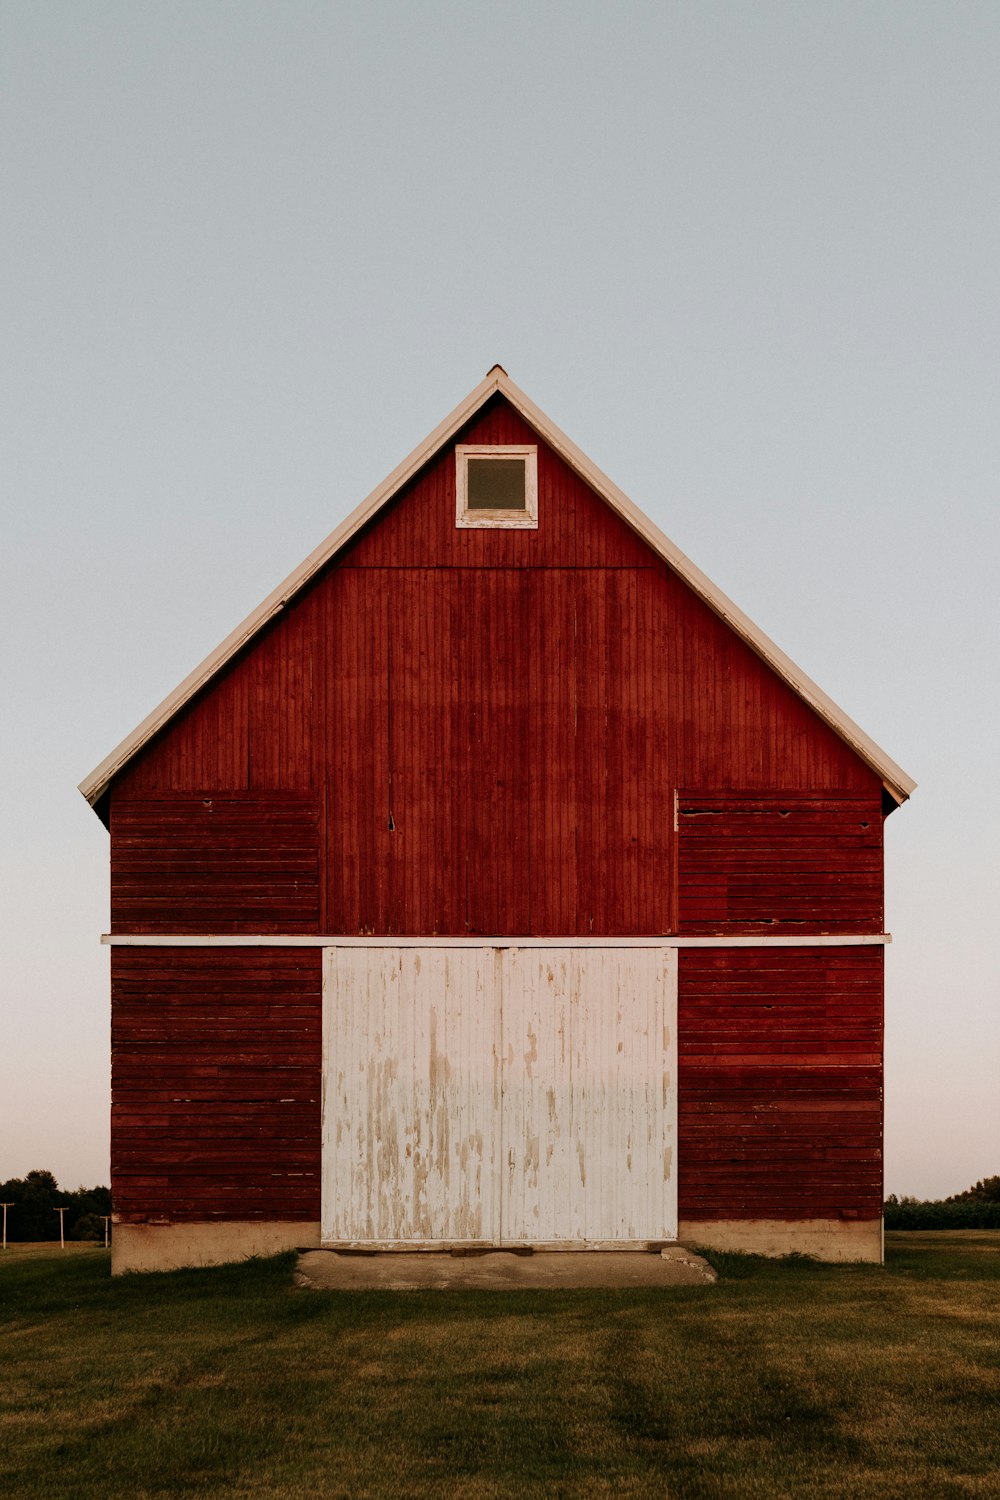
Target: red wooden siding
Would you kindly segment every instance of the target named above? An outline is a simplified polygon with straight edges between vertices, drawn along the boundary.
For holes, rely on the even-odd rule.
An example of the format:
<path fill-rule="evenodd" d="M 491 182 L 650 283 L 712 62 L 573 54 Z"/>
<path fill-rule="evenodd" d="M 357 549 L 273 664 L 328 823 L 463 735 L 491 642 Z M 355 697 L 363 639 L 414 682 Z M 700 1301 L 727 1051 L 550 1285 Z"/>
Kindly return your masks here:
<path fill-rule="evenodd" d="M 681 950 L 679 957 L 679 1113 L 678 1120 L 679 1210 L 681 1219 L 880 1217 L 882 1200 L 882 948 L 851 948 Z"/>
<path fill-rule="evenodd" d="M 272 626 L 124 772 L 112 791 L 112 803 L 167 791 L 314 790 L 321 803 L 322 903 L 317 929 L 334 933 L 604 935 L 676 931 L 674 792 L 678 786 L 794 791 L 827 788 L 875 797 L 879 779 L 541 442 L 538 531 L 458 530 L 455 525 L 454 450 L 445 450 Z M 532 442 L 537 437 L 514 410 L 498 399 L 459 435 L 460 442 Z"/>
<path fill-rule="evenodd" d="M 220 794 L 215 790 L 195 795 L 186 793 L 113 800 L 111 887 L 113 930 L 152 933 L 315 933 L 320 916 L 319 819 L 314 796 L 285 792 Z"/>
<path fill-rule="evenodd" d="M 870 933 L 882 931 L 883 827 L 879 794 L 738 793 L 682 792 L 677 796 L 679 931 L 686 934 L 751 933 Z"/>
<path fill-rule="evenodd" d="M 118 778 L 110 791 L 115 931 L 584 936 L 701 932 L 875 932 L 882 926 L 880 779 L 541 442 L 539 446 L 539 530 L 457 530 L 454 452 L 450 445 Z M 319 1218 L 320 957 L 318 950 L 113 950 L 114 1034 L 113 1154 L 116 1210 L 129 1218 Z M 680 966 L 680 1160 L 683 1218 L 878 1215 L 881 1190 L 881 950 L 685 951 Z M 535 433 L 499 398 L 455 437 L 457 442 L 535 443 Z"/>
<path fill-rule="evenodd" d="M 267 1219 L 315 1222 L 320 1212 L 321 953 L 314 949 L 117 949 L 112 949 L 112 1187 L 116 1216 L 122 1222 L 146 1222 Z"/>

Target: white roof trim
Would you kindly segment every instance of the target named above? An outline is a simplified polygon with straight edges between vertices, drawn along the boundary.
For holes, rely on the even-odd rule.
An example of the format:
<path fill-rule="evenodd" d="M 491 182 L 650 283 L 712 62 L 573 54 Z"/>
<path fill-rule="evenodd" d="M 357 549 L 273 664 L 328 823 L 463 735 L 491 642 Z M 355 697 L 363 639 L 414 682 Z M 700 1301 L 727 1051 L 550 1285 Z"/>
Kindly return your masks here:
<path fill-rule="evenodd" d="M 659 530 L 509 378 L 498 364 L 371 494 L 191 673 L 80 783 L 79 789 L 93 805 L 128 762 L 272 618 L 281 611 L 302 588 L 412 478 L 497 391 L 503 395 L 562 458 L 783 680 L 882 778 L 884 786 L 899 803 L 908 797 L 917 784 Z"/>

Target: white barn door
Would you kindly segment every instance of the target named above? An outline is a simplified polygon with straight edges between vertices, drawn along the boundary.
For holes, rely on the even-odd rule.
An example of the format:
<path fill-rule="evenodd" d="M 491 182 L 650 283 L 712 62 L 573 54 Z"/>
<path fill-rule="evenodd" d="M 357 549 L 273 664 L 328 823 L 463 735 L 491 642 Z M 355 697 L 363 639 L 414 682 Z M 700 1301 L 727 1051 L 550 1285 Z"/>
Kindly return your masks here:
<path fill-rule="evenodd" d="M 324 980 L 324 1066 L 322 1240 L 361 1243 L 496 1242 L 499 1236 L 500 1024 L 500 955 L 480 948 L 338 947 L 327 950 Z"/>
<path fill-rule="evenodd" d="M 507 949 L 503 993 L 504 1060 L 501 1141 L 504 1157 L 501 1220 L 505 1243 L 563 1242 L 618 1243 L 676 1237 L 676 1082 L 675 1051 L 676 951 L 647 947 L 529 948 Z"/>
<path fill-rule="evenodd" d="M 358 1244 L 503 1244 L 622 1243 L 676 1237 L 676 952 L 666 947 L 526 946 L 346 946 L 327 949 L 324 984 L 323 1241 Z"/>

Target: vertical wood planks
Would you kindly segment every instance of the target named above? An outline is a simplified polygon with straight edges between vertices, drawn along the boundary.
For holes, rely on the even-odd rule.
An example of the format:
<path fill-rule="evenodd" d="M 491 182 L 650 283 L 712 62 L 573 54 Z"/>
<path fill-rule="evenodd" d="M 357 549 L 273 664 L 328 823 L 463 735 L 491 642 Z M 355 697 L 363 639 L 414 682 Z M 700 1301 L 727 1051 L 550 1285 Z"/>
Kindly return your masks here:
<path fill-rule="evenodd" d="M 527 936 L 878 931 L 881 925 L 881 787 L 876 775 L 541 442 L 538 531 L 457 531 L 454 520 L 454 454 L 450 446 L 130 764 L 111 788 L 113 913 L 115 930 Z M 689 1214 L 874 1211 L 880 1179 L 880 964 L 826 952 L 820 957 L 684 959 L 685 1184 Z M 609 955 L 560 956 L 552 977 L 527 948 L 507 962 L 525 981 L 518 1038 L 507 1035 L 524 1155 L 508 1215 L 573 1228 L 660 1222 L 662 1176 L 646 1173 L 646 1208 L 619 1164 L 633 1149 L 643 1083 L 628 1069 L 656 1016 L 630 1006 L 612 1012 L 589 1003 L 592 984 L 621 995 L 632 981 Z M 271 1000 L 247 1005 L 261 1044 L 237 1022 L 225 987 L 254 986 L 247 963 L 222 949 L 194 981 L 183 959 L 136 971 L 116 993 L 115 1063 L 129 1106 L 115 1114 L 115 1148 L 129 1212 L 166 1212 L 166 1197 L 195 1206 L 212 1178 L 193 1123 L 213 1084 L 248 1062 L 244 1151 L 229 1135 L 219 1157 L 240 1189 L 258 1164 L 258 1131 L 276 1131 L 261 1050 L 273 1045 L 276 1089 L 289 1056 L 302 1059 L 281 1021 L 281 962 L 269 956 L 262 970 Z M 496 977 L 459 957 L 429 960 L 422 983 L 401 968 L 342 978 L 353 1051 L 346 1076 L 388 1120 L 404 1083 L 387 1072 L 393 1056 L 417 1057 L 467 1069 L 451 1116 L 436 1123 L 421 1186 L 412 1155 L 390 1157 L 391 1135 L 337 1142 L 357 1221 L 422 1235 L 471 1161 L 488 1082 L 471 1059 L 500 1045 L 481 1014 L 456 1009 L 455 992 L 486 998 Z M 456 442 L 535 442 L 537 435 L 498 397 L 479 413 Z M 254 1202 L 279 1214 L 309 1199 L 289 1184 L 310 1152 L 292 1132 L 288 1171 L 276 1167 Z M 411 1218 L 400 1218 L 381 1188 L 361 1191 L 369 1158 L 412 1188 Z M 287 973 L 303 1056 L 320 1045 L 318 1011 L 299 1004 L 301 971 Z M 142 1082 L 189 1157 L 170 1164 L 141 1104 Z M 546 1190 L 581 1147 L 592 1162 L 579 1196 Z M 563 1078 L 569 1115 L 545 1138 L 547 1076 Z M 594 1070 L 583 1105 L 559 1069 Z M 587 1133 L 600 1096 L 608 1132 L 597 1148 Z M 676 789 L 705 788 L 697 806 L 673 805 Z M 489 1198 L 479 1228 L 491 1236 L 500 1208 Z M 467 1228 L 475 1217 L 470 1196 L 452 1210 Z M 164 1066 L 174 1094 L 160 1099 L 154 1072 Z M 146 986 L 149 1015 L 139 1016 L 133 983 Z M 190 1011 L 192 983 L 203 986 L 204 1014 Z M 170 1114 L 187 1091 L 199 1110 Z M 543 1073 L 523 1073 L 534 1045 Z"/>
<path fill-rule="evenodd" d="M 325 1242 L 386 1243 L 483 1242 L 487 1243 L 608 1242 L 674 1238 L 676 1231 L 676 956 L 659 949 L 405 948 L 330 948 L 325 959 L 324 1012 L 323 1238 Z"/>
<path fill-rule="evenodd" d="M 499 1236 L 498 1198 L 500 1005 L 498 964 L 492 950 L 462 949 L 330 948 L 326 951 L 324 977 L 323 1240 L 328 1241 L 390 1242 L 479 1241 L 492 1244 Z"/>
<path fill-rule="evenodd" d="M 536 949 L 525 947 L 503 950 L 503 1171 L 502 1228 L 505 1242 L 619 1242 L 673 1238 L 676 1234 L 676 957 L 671 951 L 645 948 Z"/>
<path fill-rule="evenodd" d="M 111 798 L 173 791 L 314 789 L 322 808 L 323 908 L 317 929 L 343 933 L 607 935 L 675 930 L 672 806 L 675 788 L 831 790 L 878 798 L 878 778 L 542 443 L 539 452 L 539 531 L 458 531 L 454 524 L 454 451 L 444 451 L 121 776 Z M 481 412 L 459 441 L 534 442 L 522 418 L 498 399 Z"/>

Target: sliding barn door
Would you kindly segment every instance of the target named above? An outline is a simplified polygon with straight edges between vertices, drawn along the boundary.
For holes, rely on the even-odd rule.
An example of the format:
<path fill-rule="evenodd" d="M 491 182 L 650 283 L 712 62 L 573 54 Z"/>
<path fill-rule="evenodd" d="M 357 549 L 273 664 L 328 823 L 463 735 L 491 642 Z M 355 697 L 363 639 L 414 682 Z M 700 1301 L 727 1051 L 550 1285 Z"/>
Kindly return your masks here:
<path fill-rule="evenodd" d="M 327 950 L 324 995 L 323 1241 L 367 1244 L 625 1243 L 676 1236 L 676 953 L 661 947 L 525 947 L 338 947 Z"/>
<path fill-rule="evenodd" d="M 505 1242 L 624 1242 L 674 1238 L 676 1231 L 674 1024 L 677 956 L 661 948 L 523 948 L 506 950 L 504 976 L 502 1140 L 504 1159 L 501 1220 Z"/>
<path fill-rule="evenodd" d="M 327 950 L 324 990 L 324 1114 L 322 1240 L 372 1243 L 496 1242 L 499 1238 L 500 1024 L 500 954 L 476 948 L 344 947 Z"/>

